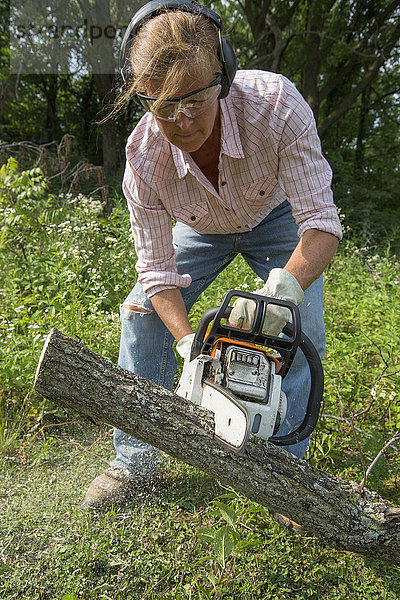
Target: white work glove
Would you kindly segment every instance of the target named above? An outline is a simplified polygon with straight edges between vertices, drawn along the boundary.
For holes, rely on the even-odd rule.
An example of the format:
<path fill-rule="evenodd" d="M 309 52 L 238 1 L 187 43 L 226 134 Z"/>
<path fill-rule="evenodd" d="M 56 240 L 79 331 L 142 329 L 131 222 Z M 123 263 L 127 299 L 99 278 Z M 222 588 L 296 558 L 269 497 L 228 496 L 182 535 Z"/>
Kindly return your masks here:
<path fill-rule="evenodd" d="M 195 334 L 193 333 L 185 336 L 178 341 L 176 345 L 176 349 L 179 354 L 184 360 L 185 362 L 190 360 L 191 347 L 192 347 L 193 342 Z"/>
<path fill-rule="evenodd" d="M 254 292 L 256 294 L 288 301 L 293 303 L 298 306 L 304 301 L 304 293 L 296 278 L 292 274 L 285 270 L 280 268 L 276 268 L 271 270 L 270 274 L 264 287 Z M 229 324 L 233 326 L 245 329 L 249 329 L 253 323 L 256 305 L 253 301 L 243 298 L 238 298 L 234 303 L 232 311 L 229 318 Z M 288 308 L 275 305 L 269 305 L 265 317 L 263 327 L 263 333 L 269 335 L 278 336 L 290 319 L 291 313 Z"/>

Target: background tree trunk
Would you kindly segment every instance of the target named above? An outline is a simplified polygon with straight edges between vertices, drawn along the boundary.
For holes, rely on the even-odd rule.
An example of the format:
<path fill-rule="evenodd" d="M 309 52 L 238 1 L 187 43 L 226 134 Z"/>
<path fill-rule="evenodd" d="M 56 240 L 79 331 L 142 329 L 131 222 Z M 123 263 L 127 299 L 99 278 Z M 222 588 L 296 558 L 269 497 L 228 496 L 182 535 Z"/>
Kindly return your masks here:
<path fill-rule="evenodd" d="M 114 175 L 118 166 L 118 148 L 116 130 L 116 120 L 107 120 L 101 124 L 102 136 L 103 166 L 106 176 Z M 114 76 L 106 73 L 93 73 L 94 84 L 99 98 L 100 107 L 99 116 L 100 120 L 105 118 L 110 114 L 114 96 Z"/>
<path fill-rule="evenodd" d="M 86 416 L 98 423 L 106 422 L 212 475 L 252 500 L 297 521 L 327 545 L 400 565 L 400 509 L 390 505 L 376 494 L 364 489 L 362 495 L 357 484 L 340 480 L 311 467 L 307 462 L 296 459 L 274 446 L 257 438 L 251 439 L 242 454 L 233 453 L 223 448 L 214 437 L 214 425 L 211 413 L 138 376 L 116 366 L 106 359 L 95 354 L 79 342 L 53 329 L 47 338 L 39 363 L 34 385 L 38 392 L 57 404 Z"/>
<path fill-rule="evenodd" d="M 58 80 L 58 75 L 54 74 L 45 76 L 41 75 L 41 84 L 44 95 L 46 99 L 46 108 L 44 128 L 45 134 L 45 142 L 47 142 L 58 139 L 59 130 L 57 108 Z"/>
<path fill-rule="evenodd" d="M 98 0 L 91 2 L 87 0 L 78 0 L 78 4 L 82 7 L 83 12 L 88 18 L 88 27 L 94 27 L 96 32 L 101 31 L 101 37 L 92 40 L 88 48 L 87 56 L 93 75 L 93 80 L 99 101 L 99 110 L 98 119 L 102 120 L 108 117 L 112 110 L 112 106 L 115 99 L 115 60 L 113 48 L 113 38 L 104 34 L 113 22 L 110 7 L 110 1 Z M 114 175 L 119 165 L 118 149 L 116 129 L 116 120 L 109 119 L 102 123 L 101 127 L 102 133 L 102 147 L 104 172 L 106 176 Z"/>

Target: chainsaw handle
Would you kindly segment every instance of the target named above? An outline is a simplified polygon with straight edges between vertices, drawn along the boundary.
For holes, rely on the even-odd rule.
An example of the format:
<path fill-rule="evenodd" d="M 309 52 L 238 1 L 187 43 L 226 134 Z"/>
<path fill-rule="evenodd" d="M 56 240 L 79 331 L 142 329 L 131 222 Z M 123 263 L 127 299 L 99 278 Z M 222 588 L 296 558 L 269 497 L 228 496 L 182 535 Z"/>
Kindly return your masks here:
<path fill-rule="evenodd" d="M 307 361 L 310 372 L 310 389 L 306 412 L 302 423 L 295 431 L 283 436 L 272 436 L 268 441 L 280 446 L 285 446 L 295 444 L 308 438 L 313 431 L 318 421 L 323 392 L 324 386 L 324 375 L 320 357 L 316 349 L 310 339 L 303 333 L 301 333 L 299 347 L 303 353 Z M 284 335 L 293 335 L 293 329 L 292 324 L 288 323 L 283 330 Z"/>
<path fill-rule="evenodd" d="M 207 355 L 210 351 L 213 343 L 218 337 L 232 337 L 236 339 L 272 348 L 279 352 L 281 359 L 280 374 L 282 378 L 286 375 L 294 358 L 300 340 L 301 324 L 299 309 L 295 304 L 284 300 L 238 290 L 231 290 L 226 295 L 220 307 L 215 307 L 206 311 L 201 318 L 195 335 L 191 350 L 190 361 L 203 352 Z M 285 307 L 290 311 L 293 326 L 290 334 L 285 338 L 268 335 L 263 332 L 263 325 L 267 309 L 270 304 Z M 245 298 L 254 302 L 256 307 L 254 321 L 249 329 L 241 329 L 231 325 L 221 323 L 222 319 L 228 319 L 233 307 L 229 304 L 233 298 Z M 206 330 L 212 321 L 212 324 L 209 331 Z"/>

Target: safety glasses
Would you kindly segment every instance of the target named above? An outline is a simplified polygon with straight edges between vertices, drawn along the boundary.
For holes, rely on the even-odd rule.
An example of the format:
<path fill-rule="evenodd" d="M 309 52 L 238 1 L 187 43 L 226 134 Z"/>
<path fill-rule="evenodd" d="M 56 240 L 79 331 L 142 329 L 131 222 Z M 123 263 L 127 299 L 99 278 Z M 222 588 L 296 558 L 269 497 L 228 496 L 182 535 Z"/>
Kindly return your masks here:
<path fill-rule="evenodd" d="M 208 85 L 202 88 L 176 98 L 170 98 L 162 102 L 154 110 L 154 105 L 158 98 L 152 97 L 137 93 L 137 97 L 144 108 L 148 111 L 152 112 L 154 116 L 162 120 L 171 121 L 176 121 L 179 112 L 183 112 L 188 118 L 194 118 L 206 110 L 208 106 L 212 104 L 219 96 L 221 89 L 221 74 L 219 73 L 215 79 Z"/>

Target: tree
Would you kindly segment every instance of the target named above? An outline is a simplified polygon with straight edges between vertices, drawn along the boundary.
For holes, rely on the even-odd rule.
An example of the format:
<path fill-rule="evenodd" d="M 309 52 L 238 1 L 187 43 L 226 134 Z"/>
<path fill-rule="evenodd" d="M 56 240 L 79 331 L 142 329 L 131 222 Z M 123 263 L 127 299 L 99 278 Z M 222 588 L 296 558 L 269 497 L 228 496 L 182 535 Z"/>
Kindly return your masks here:
<path fill-rule="evenodd" d="M 289 3 L 284 0 L 239 0 L 237 4 L 250 28 L 252 43 L 244 54 L 243 65 L 286 73 L 295 79 L 319 122 L 319 132 L 322 137 L 329 128 L 351 109 L 358 98 L 379 76 L 381 68 L 398 59 L 398 44 L 400 36 L 400 0 L 309 0 L 299 0 Z M 232 30 L 232 38 L 235 43 L 235 34 Z"/>
<path fill-rule="evenodd" d="M 214 438 L 214 425 L 211 413 L 142 378 L 114 365 L 109 361 L 93 353 L 82 344 L 54 329 L 50 333 L 43 349 L 35 379 L 35 390 L 52 401 L 70 410 L 76 411 L 97 423 L 105 422 L 113 425 L 212 475 L 254 501 L 294 519 L 328 545 L 400 565 L 400 509 L 390 505 L 376 494 L 360 488 L 355 483 L 341 481 L 313 468 L 304 461 L 298 460 L 271 444 L 255 438 L 249 441 L 243 453 L 239 454 L 224 449 Z"/>
<path fill-rule="evenodd" d="M 230 1 L 204 0 L 221 14 L 225 32 L 233 43 L 241 68 L 260 68 L 280 72 L 294 81 L 312 107 L 317 121 L 324 151 L 334 170 L 338 204 L 347 209 L 346 198 L 350 198 L 349 213 L 358 200 L 362 206 L 379 206 L 378 217 L 386 210 L 392 223 L 397 217 L 400 174 L 396 160 L 399 150 L 398 128 L 400 104 L 399 46 L 400 24 L 400 0 L 246 0 Z M 78 152 L 88 154 L 91 162 L 103 165 L 107 173 L 116 174 L 115 165 L 121 166 L 126 137 L 141 115 L 134 101 L 119 114 L 117 121 L 108 120 L 98 127 L 94 123 L 106 116 L 119 88 L 116 59 L 122 35 L 135 7 L 117 0 L 50 0 L 71 19 L 86 17 L 87 34 L 72 44 L 68 60 L 73 72 L 68 74 L 55 71 L 42 77 L 20 73 L 8 73 L 7 65 L 3 63 L 0 117 L 0 137 L 8 141 L 31 140 L 37 143 L 48 141 L 50 136 L 74 132 Z M 47 10 L 50 3 L 39 3 L 28 0 L 21 4 L 25 12 Z M 8 59 L 7 32 L 3 25 L 0 29 L 1 53 L 5 63 Z M 7 9 L 1 3 L 0 10 L 4 23 L 8 23 Z M 109 23 L 116 26 L 115 35 L 104 35 Z M 91 27 L 102 35 L 90 35 Z"/>

